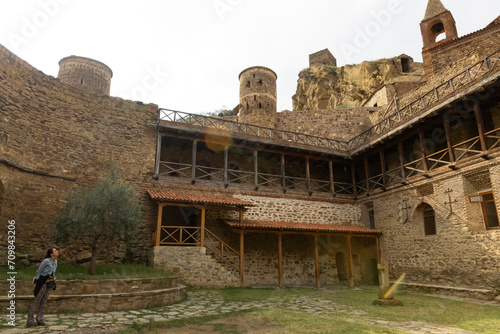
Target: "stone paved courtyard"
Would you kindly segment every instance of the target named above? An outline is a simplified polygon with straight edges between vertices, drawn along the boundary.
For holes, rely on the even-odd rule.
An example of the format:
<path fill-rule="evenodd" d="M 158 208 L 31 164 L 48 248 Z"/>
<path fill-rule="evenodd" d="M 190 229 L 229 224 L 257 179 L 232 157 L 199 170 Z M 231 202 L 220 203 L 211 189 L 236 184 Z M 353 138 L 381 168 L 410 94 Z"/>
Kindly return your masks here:
<path fill-rule="evenodd" d="M 308 313 L 328 316 L 329 314 L 342 313 L 347 316 L 348 321 L 398 329 L 408 333 L 456 334 L 475 333 L 454 328 L 444 327 L 421 322 L 408 321 L 402 322 L 391 322 L 371 317 L 368 313 L 360 311 L 319 298 L 306 295 L 280 301 L 225 302 L 223 298 L 217 290 L 198 290 L 188 292 L 186 300 L 178 304 L 152 309 L 133 310 L 120 312 L 46 315 L 45 319 L 47 326 L 43 327 L 29 328 L 25 327 L 26 319 L 26 314 L 19 315 L 16 319 L 17 327 L 6 327 L 5 317 L 0 321 L 2 334 L 28 333 L 110 333 L 134 323 L 141 323 L 158 322 L 176 319 L 212 315 L 221 315 L 227 313 L 255 308 L 284 309 L 296 310 Z"/>

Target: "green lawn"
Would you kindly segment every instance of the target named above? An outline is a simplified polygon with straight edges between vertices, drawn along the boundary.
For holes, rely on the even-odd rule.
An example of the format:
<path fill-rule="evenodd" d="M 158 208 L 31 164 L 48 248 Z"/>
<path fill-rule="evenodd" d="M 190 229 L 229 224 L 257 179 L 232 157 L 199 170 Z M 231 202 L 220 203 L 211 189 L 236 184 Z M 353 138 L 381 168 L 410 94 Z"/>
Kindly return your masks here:
<path fill-rule="evenodd" d="M 97 275 L 87 275 L 88 265 L 60 263 L 55 274 L 58 280 L 73 280 L 77 279 L 92 280 L 103 279 L 126 278 L 147 278 L 171 276 L 173 275 L 171 273 L 161 269 L 156 269 L 151 267 L 134 264 L 100 264 L 96 265 L 96 269 Z M 25 267 L 17 270 L 16 280 L 21 281 L 31 281 L 38 267 Z M 0 279 L 4 279 L 5 273 L 1 273 Z"/>

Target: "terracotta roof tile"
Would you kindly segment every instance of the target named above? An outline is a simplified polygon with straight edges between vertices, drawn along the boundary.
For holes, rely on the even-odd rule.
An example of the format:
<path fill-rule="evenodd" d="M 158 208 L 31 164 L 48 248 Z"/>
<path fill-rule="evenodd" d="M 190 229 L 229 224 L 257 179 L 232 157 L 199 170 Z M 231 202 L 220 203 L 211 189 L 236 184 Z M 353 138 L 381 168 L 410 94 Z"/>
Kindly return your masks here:
<path fill-rule="evenodd" d="M 327 232 L 336 233 L 372 234 L 373 235 L 383 234 L 381 231 L 359 226 L 343 225 L 321 224 L 286 222 L 260 221 L 254 220 L 244 220 L 242 224 L 237 220 L 222 220 L 231 227 L 238 228 L 252 229 L 273 230 L 296 231 Z"/>
<path fill-rule="evenodd" d="M 234 197 L 231 197 L 208 195 L 200 193 L 182 192 L 177 192 L 162 190 L 152 189 L 148 189 L 147 191 L 151 198 L 156 201 L 175 202 L 189 203 L 204 204 L 225 205 L 230 206 L 245 206 L 249 207 L 254 206 L 253 204 Z"/>

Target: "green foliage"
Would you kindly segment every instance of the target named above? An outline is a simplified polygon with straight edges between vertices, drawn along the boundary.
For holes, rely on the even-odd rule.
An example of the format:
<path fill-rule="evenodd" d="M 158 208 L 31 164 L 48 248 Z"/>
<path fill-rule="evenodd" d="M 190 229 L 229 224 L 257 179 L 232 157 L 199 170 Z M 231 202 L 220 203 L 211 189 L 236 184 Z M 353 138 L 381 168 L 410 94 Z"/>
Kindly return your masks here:
<path fill-rule="evenodd" d="M 89 269 L 89 274 L 95 274 L 95 263 L 98 256 L 110 242 L 117 240 L 127 240 L 138 229 L 141 213 L 141 205 L 134 200 L 134 191 L 133 187 L 120 182 L 118 169 L 114 164 L 106 177 L 101 179 L 91 191 L 88 187 L 78 187 L 73 195 L 68 196 L 61 212 L 56 218 L 55 230 L 53 236 L 57 243 L 66 244 L 70 242 L 80 242 L 92 252 L 92 257 Z"/>
<path fill-rule="evenodd" d="M 214 116 L 223 117 L 230 116 L 234 116 L 233 110 L 228 108 L 227 106 L 223 105 L 221 108 L 213 112 L 209 112 L 208 111 L 207 116 Z"/>
<path fill-rule="evenodd" d="M 88 265 L 65 263 L 63 265 L 59 265 L 57 269 L 57 280 L 88 280 L 111 279 L 144 278 L 169 277 L 173 274 L 161 268 L 155 268 L 137 264 L 97 264 L 96 269 L 97 275 L 88 275 Z M 17 271 L 16 281 L 31 281 L 37 268 L 36 266 L 22 268 Z M 0 279 L 4 279 L 8 278 L 7 274 L 0 273 Z"/>

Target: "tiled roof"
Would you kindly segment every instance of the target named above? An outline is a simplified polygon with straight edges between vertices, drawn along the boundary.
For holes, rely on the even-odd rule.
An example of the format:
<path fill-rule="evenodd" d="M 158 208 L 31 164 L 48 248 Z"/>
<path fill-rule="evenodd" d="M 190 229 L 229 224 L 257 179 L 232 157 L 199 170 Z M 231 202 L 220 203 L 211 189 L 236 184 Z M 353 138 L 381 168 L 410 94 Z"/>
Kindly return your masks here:
<path fill-rule="evenodd" d="M 254 206 L 253 204 L 234 197 L 217 196 L 213 195 L 208 195 L 200 193 L 182 192 L 177 192 L 162 190 L 152 189 L 148 189 L 147 191 L 151 198 L 156 201 L 173 202 L 191 203 L 200 204 L 210 204 L 228 206 L 248 206 L 246 207 Z"/>
<path fill-rule="evenodd" d="M 447 11 L 447 10 L 444 6 L 440 0 L 429 0 L 427 7 L 425 16 L 423 21 L 425 21 L 429 19 L 437 16 L 442 13 Z"/>
<path fill-rule="evenodd" d="M 301 231 L 318 232 L 343 233 L 364 234 L 369 234 L 376 235 L 383 233 L 380 231 L 371 229 L 364 227 L 358 226 L 342 225 L 320 224 L 285 222 L 262 221 L 252 220 L 244 220 L 242 224 L 237 220 L 224 220 L 222 221 L 234 228 L 265 230 Z"/>

